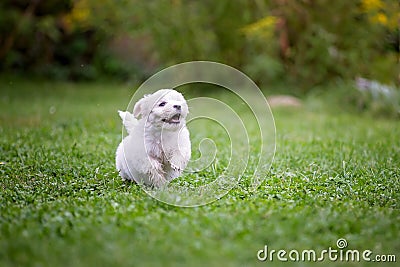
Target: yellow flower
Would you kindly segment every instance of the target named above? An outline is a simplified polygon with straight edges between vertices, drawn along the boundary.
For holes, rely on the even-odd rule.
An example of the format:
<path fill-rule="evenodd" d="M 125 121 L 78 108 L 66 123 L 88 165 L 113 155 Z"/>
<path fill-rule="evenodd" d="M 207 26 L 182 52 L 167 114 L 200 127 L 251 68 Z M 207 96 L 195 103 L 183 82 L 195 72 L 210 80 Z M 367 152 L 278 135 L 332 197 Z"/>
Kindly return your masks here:
<path fill-rule="evenodd" d="M 91 8 L 89 2 L 86 0 L 77 0 L 73 2 L 73 7 L 70 13 L 66 14 L 63 18 L 64 23 L 68 30 L 70 30 L 77 26 L 82 27 L 86 27 L 90 19 L 91 13 Z"/>
<path fill-rule="evenodd" d="M 384 5 L 381 0 L 362 0 L 362 5 L 367 12 L 370 11 L 376 11 L 384 7 Z"/>
<path fill-rule="evenodd" d="M 82 23 L 86 22 L 90 15 L 90 7 L 87 1 L 82 0 L 80 1 L 76 1 L 71 13 L 72 19 L 78 22 L 78 23 Z"/>
<path fill-rule="evenodd" d="M 251 24 L 247 25 L 241 29 L 242 32 L 248 35 L 263 35 L 267 33 L 271 33 L 277 22 L 277 17 L 273 16 L 267 16 Z"/>
<path fill-rule="evenodd" d="M 381 13 L 378 13 L 375 17 L 376 22 L 381 24 L 382 25 L 387 26 L 388 24 L 388 19 L 386 15 L 380 12 Z"/>

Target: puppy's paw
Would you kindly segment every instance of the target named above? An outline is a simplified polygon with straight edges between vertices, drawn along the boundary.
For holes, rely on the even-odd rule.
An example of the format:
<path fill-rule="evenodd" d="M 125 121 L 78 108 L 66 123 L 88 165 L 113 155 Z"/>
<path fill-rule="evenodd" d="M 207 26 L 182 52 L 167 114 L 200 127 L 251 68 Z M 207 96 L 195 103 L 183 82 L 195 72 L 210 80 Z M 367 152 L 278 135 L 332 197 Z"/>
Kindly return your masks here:
<path fill-rule="evenodd" d="M 152 166 L 151 170 L 150 168 L 149 176 L 151 184 L 155 187 L 161 187 L 166 184 L 167 181 L 164 175 L 165 173 L 162 167 L 162 165 L 159 161 L 155 159 L 151 159 L 150 161 Z"/>
<path fill-rule="evenodd" d="M 184 170 L 188 162 L 188 160 L 184 160 L 186 159 L 179 155 L 178 155 L 169 159 L 169 163 L 172 169 L 180 172 Z"/>
<path fill-rule="evenodd" d="M 175 164 L 170 162 L 171 167 L 174 171 L 178 171 L 178 172 L 182 171 L 181 167 L 177 165 L 175 165 Z"/>

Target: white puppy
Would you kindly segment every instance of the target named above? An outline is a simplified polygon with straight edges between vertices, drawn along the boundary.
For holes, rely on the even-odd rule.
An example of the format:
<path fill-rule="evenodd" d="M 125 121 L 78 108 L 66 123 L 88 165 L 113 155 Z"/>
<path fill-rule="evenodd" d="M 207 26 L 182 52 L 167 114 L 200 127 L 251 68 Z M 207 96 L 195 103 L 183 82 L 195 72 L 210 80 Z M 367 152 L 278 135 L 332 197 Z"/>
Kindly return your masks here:
<path fill-rule="evenodd" d="M 162 89 L 150 95 L 145 96 L 134 105 L 133 114 L 128 112 L 118 111 L 128 134 L 119 145 L 116 152 L 116 167 L 123 179 L 131 180 L 148 185 L 159 187 L 165 184 L 169 181 L 181 175 L 189 160 L 191 155 L 191 145 L 189 137 L 189 132 L 186 126 L 186 117 L 188 113 L 188 107 L 183 95 L 173 89 Z"/>

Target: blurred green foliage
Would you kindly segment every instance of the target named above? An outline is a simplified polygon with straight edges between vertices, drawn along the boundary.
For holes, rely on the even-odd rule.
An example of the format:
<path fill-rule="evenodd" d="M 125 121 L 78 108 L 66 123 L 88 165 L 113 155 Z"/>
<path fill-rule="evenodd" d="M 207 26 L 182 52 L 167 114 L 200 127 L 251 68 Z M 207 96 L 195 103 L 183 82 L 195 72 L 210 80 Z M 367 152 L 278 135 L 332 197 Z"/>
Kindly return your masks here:
<path fill-rule="evenodd" d="M 30 73 L 58 79 L 84 80 L 97 78 L 101 74 L 109 74 L 121 77 L 127 74 L 128 70 L 117 64 L 107 48 L 107 44 L 113 37 L 117 29 L 124 30 L 120 25 L 124 18 L 124 12 L 117 12 L 124 6 L 121 0 L 121 6 L 115 6 L 115 1 L 109 0 L 92 1 L 50 0 L 5 0 L 0 3 L 0 70 L 9 72 Z"/>
<path fill-rule="evenodd" d="M 217 1 L 209 0 L 198 1 L 188 0 L 156 0 L 150 1 L 128 0 L 5 0 L 0 3 L 0 70 L 36 73 L 58 79 L 96 79 L 103 75 L 121 78 L 135 77 L 141 79 L 168 65 L 193 60 L 210 60 L 222 62 L 243 70 L 261 86 L 289 82 L 298 85 L 299 91 L 305 91 L 318 84 L 322 84 L 335 78 L 350 79 L 360 76 L 396 84 L 399 78 L 395 65 L 399 51 L 398 28 L 398 2 L 386 0 L 332 1 L 324 0 L 303 0 L 299 1 L 279 0 L 221 0 Z"/>

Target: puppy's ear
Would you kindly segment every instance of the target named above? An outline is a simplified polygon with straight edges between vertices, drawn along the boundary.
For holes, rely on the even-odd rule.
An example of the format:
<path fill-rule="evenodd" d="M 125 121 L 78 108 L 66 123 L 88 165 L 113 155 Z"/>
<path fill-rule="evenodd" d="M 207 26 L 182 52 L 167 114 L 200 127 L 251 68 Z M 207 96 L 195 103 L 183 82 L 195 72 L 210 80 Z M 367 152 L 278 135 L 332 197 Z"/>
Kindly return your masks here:
<path fill-rule="evenodd" d="M 142 114 L 143 116 L 144 109 L 143 111 L 144 107 L 144 101 L 146 97 L 147 99 L 147 96 L 145 96 L 137 102 L 134 107 L 133 112 L 134 117 L 138 119 Z"/>

